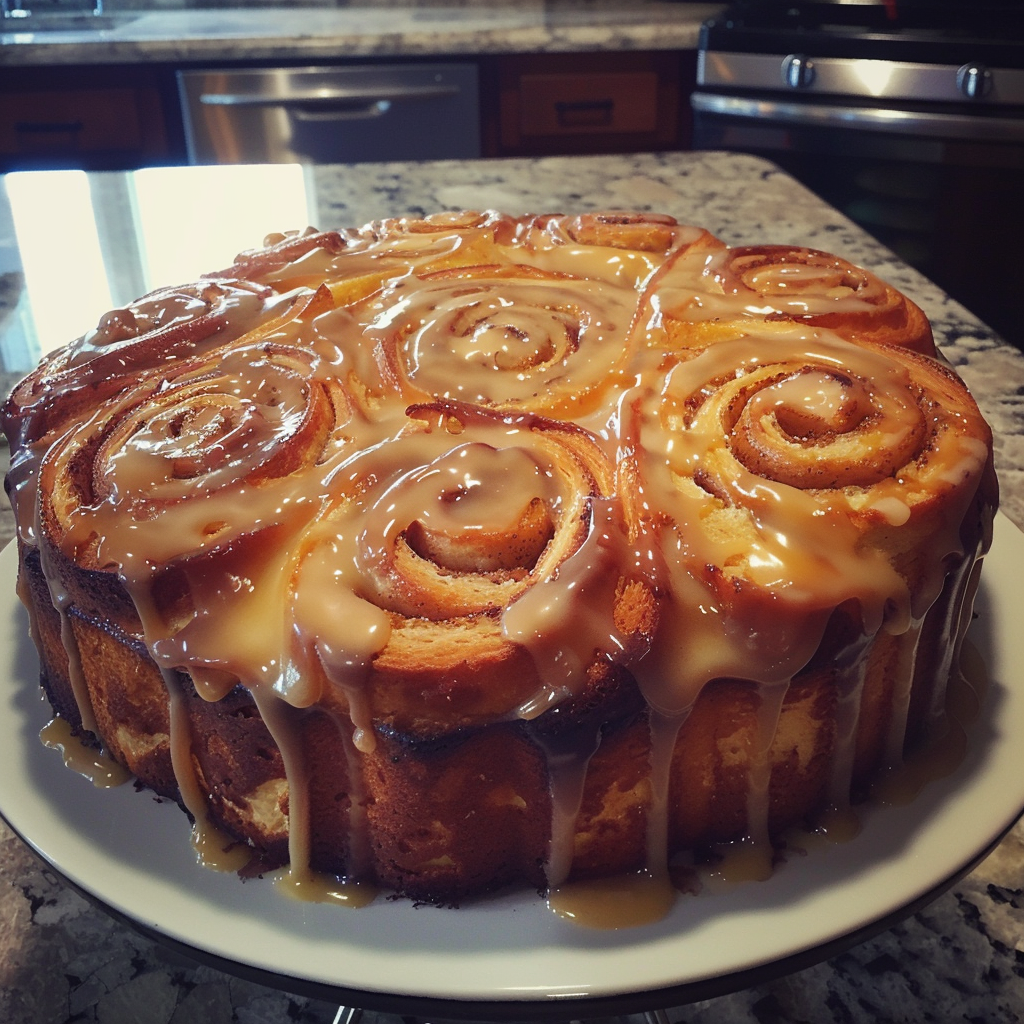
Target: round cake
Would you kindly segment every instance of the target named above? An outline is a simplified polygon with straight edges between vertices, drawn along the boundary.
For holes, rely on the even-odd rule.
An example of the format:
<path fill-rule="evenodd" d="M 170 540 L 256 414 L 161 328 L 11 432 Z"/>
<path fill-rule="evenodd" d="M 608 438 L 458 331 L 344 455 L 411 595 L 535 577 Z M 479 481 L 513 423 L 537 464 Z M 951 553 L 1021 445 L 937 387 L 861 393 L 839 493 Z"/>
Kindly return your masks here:
<path fill-rule="evenodd" d="M 962 381 L 937 355 L 926 316 L 899 291 L 835 255 L 789 245 L 728 246 L 703 229 L 642 212 L 527 216 L 458 212 L 376 222 L 352 230 L 282 234 L 198 282 L 147 294 L 45 360 L 8 398 L 1 419 L 12 450 L 7 485 L 18 523 L 19 585 L 41 660 L 41 682 L 57 716 L 156 793 L 179 801 L 193 820 L 196 847 L 250 875 L 277 871 L 302 894 L 326 877 L 368 895 L 377 889 L 448 905 L 511 885 L 567 894 L 595 879 L 642 879 L 662 895 L 683 883 L 689 866 L 734 845 L 767 864 L 783 831 L 845 812 L 942 727 L 997 502 L 990 432 Z"/>

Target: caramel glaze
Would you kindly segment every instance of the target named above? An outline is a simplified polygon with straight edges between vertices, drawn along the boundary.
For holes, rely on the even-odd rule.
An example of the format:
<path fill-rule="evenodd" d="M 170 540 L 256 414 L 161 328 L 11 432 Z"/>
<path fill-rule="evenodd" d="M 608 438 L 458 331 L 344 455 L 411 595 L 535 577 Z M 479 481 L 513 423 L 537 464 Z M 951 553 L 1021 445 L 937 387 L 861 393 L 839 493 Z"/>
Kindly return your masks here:
<path fill-rule="evenodd" d="M 289 890 L 360 904 L 379 880 L 421 898 L 449 899 L 513 879 L 547 888 L 558 912 L 603 926 L 654 919 L 669 906 L 673 863 L 695 845 L 737 840 L 755 877 L 770 869 L 781 763 L 816 759 L 797 809 L 841 818 L 873 775 L 902 761 L 906 742 L 942 717 L 946 680 L 954 674 L 996 502 L 989 430 L 960 380 L 937 360 L 921 310 L 873 276 L 831 255 L 779 245 L 730 249 L 703 230 L 650 214 L 514 217 L 488 212 L 378 222 L 357 230 L 280 235 L 199 284 L 151 293 L 50 358 L 13 392 L 2 413 L 13 456 L 7 484 L 16 511 L 25 597 L 50 684 L 76 728 L 99 735 L 117 759 L 179 797 L 202 833 L 218 824 L 252 840 L 221 776 L 230 773 L 203 707 L 262 720 L 264 822 L 251 870 L 287 862 Z M 377 784 L 406 785 L 395 765 L 484 738 L 535 786 L 548 807 L 540 831 L 522 828 L 520 866 L 479 878 L 446 877 L 442 851 L 436 881 L 381 871 L 374 833 L 393 827 Z M 119 642 L 136 695 L 164 687 L 151 752 L 123 745 L 82 666 L 83 645 Z M 579 824 L 611 815 L 617 793 L 627 822 L 623 849 L 607 862 L 588 848 Z M 513 819 L 529 802 L 508 780 L 487 791 Z M 714 830 L 695 830 L 709 795 L 732 809 Z M 823 726 L 812 739 L 790 734 L 801 709 Z M 596 789 L 594 779 L 623 762 L 637 774 Z M 330 841 L 311 820 L 324 804 L 335 807 Z M 330 784 L 316 768 L 321 747 L 340 768 Z M 349 887 L 319 886 L 313 868 L 347 877 Z M 717 796 L 704 778 L 712 762 L 720 766 Z M 596 911 L 591 891 L 617 891 Z"/>

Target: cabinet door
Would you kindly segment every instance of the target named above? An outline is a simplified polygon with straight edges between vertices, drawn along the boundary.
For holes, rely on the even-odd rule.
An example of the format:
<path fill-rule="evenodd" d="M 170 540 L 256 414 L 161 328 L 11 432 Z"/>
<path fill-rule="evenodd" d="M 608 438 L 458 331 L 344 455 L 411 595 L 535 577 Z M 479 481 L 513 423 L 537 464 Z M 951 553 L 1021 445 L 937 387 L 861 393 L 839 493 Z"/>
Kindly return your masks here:
<path fill-rule="evenodd" d="M 498 155 L 641 151 L 688 146 L 688 133 L 681 102 L 684 55 L 674 52 L 518 55 L 499 59 L 497 78 L 497 127 L 494 150 Z"/>
<path fill-rule="evenodd" d="M 36 72 L 9 83 L 7 75 L 0 83 L 5 98 L 0 107 L 0 165 L 5 168 L 79 167 L 84 169 L 129 168 L 166 159 L 170 153 L 160 91 L 151 81 L 135 81 L 130 75 L 117 77 L 108 69 L 94 71 L 86 68 L 78 78 L 64 71 L 43 81 Z"/>

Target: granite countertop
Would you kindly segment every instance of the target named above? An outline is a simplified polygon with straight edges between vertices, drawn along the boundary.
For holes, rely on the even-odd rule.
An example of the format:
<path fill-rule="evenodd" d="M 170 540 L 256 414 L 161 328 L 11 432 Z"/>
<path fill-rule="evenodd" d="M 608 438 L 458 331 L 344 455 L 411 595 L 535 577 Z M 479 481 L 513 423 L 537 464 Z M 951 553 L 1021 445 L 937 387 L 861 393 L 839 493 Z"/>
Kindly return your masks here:
<path fill-rule="evenodd" d="M 310 168 L 286 172 L 305 185 L 307 206 L 322 227 L 359 223 L 374 217 L 455 207 L 498 208 L 514 213 L 613 207 L 654 209 L 709 228 L 729 242 L 787 242 L 825 248 L 872 268 L 916 299 L 932 318 L 941 348 L 971 386 L 994 430 L 1005 514 L 1019 526 L 1024 525 L 1024 418 L 1020 414 L 1024 356 L 847 220 L 771 165 L 746 155 L 685 154 Z M 1008 1022 L 1024 1019 L 1024 826 L 1018 824 L 982 863 L 926 907 L 827 960 L 732 993 L 671 1009 L 657 1019 L 675 1024 L 796 1024 L 803 1021 L 860 1023 L 969 1020 Z M 126 1024 L 131 1021 L 204 1024 L 233 1020 L 250 1024 L 291 1021 L 326 1022 L 346 1019 L 332 1003 L 270 988 L 196 963 L 114 919 L 70 889 L 13 834 L 0 823 L 0 1018 L 9 1024 L 72 1021 Z M 142 194 L 146 175 L 93 175 L 89 185 L 98 223 L 105 222 L 112 238 L 127 230 L 125 187 Z M 259 168 L 221 169 L 224 192 L 246 192 Z M 0 197 L 0 257 L 10 258 L 13 234 Z M 199 180 L 200 168 L 166 169 L 159 181 Z M 367 1011 L 364 1021 L 397 1024 L 410 1019 Z M 138 284 L 138 270 L 121 266 L 129 283 Z M 207 209 L 218 208 L 219 193 L 207 193 Z M 252 244 L 239 235 L 238 249 Z"/>
<path fill-rule="evenodd" d="M 129 63 L 139 61 L 174 63 L 231 60 L 335 60 L 353 57 L 609 50 L 694 49 L 700 24 L 722 8 L 723 4 L 640 0 L 630 3 L 601 0 L 506 0 L 494 3 L 361 3 L 332 7 L 285 6 L 118 10 L 112 3 L 98 28 L 32 32 L 30 20 L 5 19 L 0 25 L 0 65 Z"/>

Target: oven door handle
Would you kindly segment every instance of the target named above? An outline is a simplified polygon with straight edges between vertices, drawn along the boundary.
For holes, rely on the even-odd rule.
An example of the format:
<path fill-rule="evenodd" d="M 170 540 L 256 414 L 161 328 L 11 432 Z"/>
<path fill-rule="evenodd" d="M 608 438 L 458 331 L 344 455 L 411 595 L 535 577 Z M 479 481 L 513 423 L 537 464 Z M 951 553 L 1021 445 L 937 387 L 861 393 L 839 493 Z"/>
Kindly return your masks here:
<path fill-rule="evenodd" d="M 909 111 L 879 107 L 850 106 L 833 104 L 799 103 L 708 93 L 693 93 L 692 106 L 695 111 L 722 116 L 801 126 L 860 130 L 964 140 L 998 142 L 1024 142 L 1024 119 L 938 112 Z"/>

